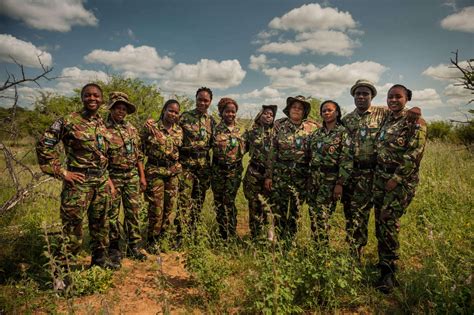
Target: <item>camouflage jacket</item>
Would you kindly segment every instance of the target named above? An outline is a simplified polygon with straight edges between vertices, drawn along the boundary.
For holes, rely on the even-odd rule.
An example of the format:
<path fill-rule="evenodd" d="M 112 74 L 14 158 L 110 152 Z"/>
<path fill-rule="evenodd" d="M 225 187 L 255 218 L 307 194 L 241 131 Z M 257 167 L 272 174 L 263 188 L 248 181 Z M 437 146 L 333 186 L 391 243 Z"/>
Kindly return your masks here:
<path fill-rule="evenodd" d="M 148 160 L 146 168 L 148 168 L 161 162 L 159 168 L 159 173 L 163 175 L 170 175 L 179 173 L 182 169 L 179 160 L 179 150 L 183 142 L 183 132 L 180 126 L 175 123 L 169 132 L 164 126 L 162 120 L 154 122 L 151 128 L 144 127 L 141 134 L 141 138 L 143 151 Z M 173 167 L 166 166 L 166 164 L 173 165 Z"/>
<path fill-rule="evenodd" d="M 351 139 L 354 146 L 354 160 L 358 162 L 369 163 L 375 164 L 375 144 L 377 136 L 383 123 L 383 122 L 390 112 L 387 108 L 376 106 L 371 106 L 367 111 L 362 114 L 357 113 L 357 109 L 343 117 L 342 121 L 348 130 Z"/>
<path fill-rule="evenodd" d="M 334 176 L 337 183 L 342 185 L 346 184 L 351 174 L 353 165 L 353 149 L 351 140 L 346 129 L 343 125 L 338 124 L 331 130 L 327 130 L 324 126 L 315 131 L 310 138 L 310 144 L 311 158 L 310 165 L 313 173 L 318 175 L 330 176 Z"/>
<path fill-rule="evenodd" d="M 241 161 L 246 151 L 246 140 L 244 136 L 245 131 L 242 126 L 237 123 L 231 129 L 222 121 L 214 128 L 212 143 L 213 157 L 213 161 L 219 164 L 232 164 Z"/>
<path fill-rule="evenodd" d="M 309 144 L 309 137 L 320 125 L 316 122 L 310 119 L 304 119 L 302 123 L 298 126 L 292 123 L 289 118 L 282 118 L 275 121 L 272 139 L 272 145 L 268 159 L 268 167 L 265 173 L 265 178 L 272 178 L 273 169 L 276 163 L 283 163 L 308 164 L 310 155 Z"/>
<path fill-rule="evenodd" d="M 244 137 L 246 140 L 247 146 L 247 150 L 249 153 L 250 161 L 258 165 L 262 166 L 266 168 L 268 164 L 268 158 L 272 145 L 273 126 L 264 126 L 258 123 L 254 123 L 251 129 L 247 130 Z"/>
<path fill-rule="evenodd" d="M 208 167 L 209 157 L 204 154 L 203 156 L 193 156 L 189 154 L 199 152 L 204 153 L 210 151 L 213 131 L 215 127 L 215 120 L 211 115 L 200 113 L 197 109 L 193 109 L 182 114 L 179 121 L 179 125 L 183 131 L 183 143 L 180 151 L 182 164 L 191 167 L 197 166 L 200 167 Z"/>
<path fill-rule="evenodd" d="M 109 147 L 109 134 L 103 121 L 100 116 L 92 117 L 88 116 L 86 111 L 72 113 L 55 121 L 46 131 L 39 140 L 36 146 L 36 150 L 39 164 L 42 171 L 47 174 L 54 176 L 58 178 L 62 178 L 63 167 L 62 167 L 56 145 L 62 140 L 66 155 L 66 164 L 70 167 L 80 168 L 106 169 L 108 161 L 106 154 Z"/>
<path fill-rule="evenodd" d="M 126 121 L 123 121 L 119 123 L 113 121 L 109 115 L 105 123 L 108 131 L 110 134 L 110 146 L 108 151 L 109 169 L 128 169 L 135 168 L 138 162 L 143 162 L 143 154 L 141 150 L 141 143 L 138 131 L 132 124 Z"/>
<path fill-rule="evenodd" d="M 391 112 L 387 118 L 379 133 L 376 145 L 377 147 L 377 163 L 382 169 L 386 168 L 390 168 L 394 169 L 393 179 L 400 183 L 409 179 L 413 174 L 418 172 L 419 167 L 423 154 L 426 142 L 427 134 L 427 128 L 424 119 L 420 117 L 416 122 L 409 122 L 407 119 L 407 110 L 405 109 L 400 117 L 394 117 Z"/>

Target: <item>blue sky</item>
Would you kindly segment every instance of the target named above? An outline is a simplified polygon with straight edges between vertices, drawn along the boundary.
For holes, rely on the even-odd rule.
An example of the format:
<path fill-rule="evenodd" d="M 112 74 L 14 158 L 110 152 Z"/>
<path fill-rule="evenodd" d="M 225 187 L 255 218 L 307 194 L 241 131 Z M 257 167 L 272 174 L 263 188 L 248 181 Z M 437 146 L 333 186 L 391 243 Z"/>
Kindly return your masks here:
<path fill-rule="evenodd" d="M 58 79 L 40 84 L 42 90 L 68 95 L 88 81 L 96 79 L 106 80 L 109 75 L 115 73 L 137 78 L 156 85 L 167 98 L 179 93 L 192 96 L 197 88 L 204 85 L 214 90 L 214 106 L 220 97 L 231 96 L 240 104 L 240 116 L 253 116 L 262 104 L 278 104 L 281 111 L 287 96 L 299 94 L 338 101 L 346 112 L 355 108 L 348 89 L 359 77 L 374 80 L 379 92 L 373 103 L 384 104 L 388 87 L 395 83 L 402 83 L 413 90 L 414 98 L 409 105 L 421 107 L 427 119 L 464 119 L 463 113 L 474 106 L 465 104 L 473 97 L 454 82 L 459 73 L 448 67 L 452 51 L 459 50 L 460 61 L 474 58 L 474 2 L 465 0 L 334 0 L 313 2 L 292 0 L 238 1 L 139 1 L 112 0 L 94 1 L 68 0 L 0 0 L 0 79 L 5 81 L 7 71 L 19 74 L 10 57 L 27 66 L 27 73 L 34 74 L 39 72 L 38 54 L 44 64 L 53 68 Z M 34 85 L 25 85 L 20 88 L 20 105 L 30 107 L 40 88 Z M 9 106 L 12 100 L 1 98 L 1 106 Z"/>

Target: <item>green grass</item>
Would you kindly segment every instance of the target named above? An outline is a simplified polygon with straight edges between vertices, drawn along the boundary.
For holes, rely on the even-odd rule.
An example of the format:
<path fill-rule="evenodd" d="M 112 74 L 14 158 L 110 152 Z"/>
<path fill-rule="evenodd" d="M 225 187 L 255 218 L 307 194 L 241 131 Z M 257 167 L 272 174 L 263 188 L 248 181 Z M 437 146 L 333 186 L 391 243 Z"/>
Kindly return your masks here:
<path fill-rule="evenodd" d="M 267 242 L 255 243 L 249 241 L 247 236 L 228 245 L 214 239 L 217 231 L 210 190 L 205 202 L 199 239 L 184 248 L 187 268 L 190 272 L 200 296 L 189 301 L 189 307 L 216 313 L 221 313 L 230 310 L 247 313 L 349 312 L 390 313 L 449 313 L 472 314 L 474 310 L 472 299 L 474 260 L 474 195 L 474 161 L 473 156 L 462 147 L 440 142 L 429 142 L 421 168 L 421 180 L 415 197 L 401 221 L 401 252 L 399 279 L 402 285 L 390 295 L 384 295 L 374 290 L 372 284 L 378 276 L 375 266 L 377 259 L 373 216 L 370 222 L 370 236 L 362 266 L 354 266 L 349 259 L 344 230 L 344 219 L 340 205 L 331 219 L 330 250 L 317 250 L 310 238 L 309 219 L 306 206 L 301 211 L 300 228 L 293 245 L 288 248 L 273 246 Z M 59 222 L 59 204 L 60 182 L 54 181 L 40 187 L 23 203 L 0 219 L 0 311 L 15 312 L 33 310 L 27 305 L 36 305 L 46 297 L 52 296 L 48 283 L 47 259 L 42 254 L 45 244 L 42 225 L 51 226 Z M 246 225 L 248 221 L 247 202 L 240 188 L 236 202 L 239 213 L 239 226 Z M 4 201 L 13 190 L 7 173 L 3 171 L 0 186 L 0 200 Z M 88 295 L 103 290 L 103 285 L 98 288 L 85 286 L 82 290 Z M 15 148 L 20 156 L 29 150 L 26 143 Z M 50 299 L 45 311 L 54 310 L 56 299 Z M 34 160 L 29 152 L 25 157 L 29 164 Z M 93 275 L 77 275 L 85 281 Z M 23 174 L 21 180 L 25 182 L 29 181 L 27 174 Z M 0 160 L 0 170 L 4 170 L 4 161 Z"/>

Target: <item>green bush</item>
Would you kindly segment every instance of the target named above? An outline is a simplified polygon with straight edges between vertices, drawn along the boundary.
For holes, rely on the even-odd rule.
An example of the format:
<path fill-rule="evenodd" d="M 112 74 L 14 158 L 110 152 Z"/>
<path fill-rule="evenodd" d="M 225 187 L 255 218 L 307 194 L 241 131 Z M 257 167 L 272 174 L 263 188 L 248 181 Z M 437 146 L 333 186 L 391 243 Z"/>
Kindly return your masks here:
<path fill-rule="evenodd" d="M 452 131 L 452 124 L 446 121 L 435 121 L 428 123 L 427 129 L 428 131 L 428 139 L 432 140 L 437 139 L 445 140 L 448 139 Z"/>

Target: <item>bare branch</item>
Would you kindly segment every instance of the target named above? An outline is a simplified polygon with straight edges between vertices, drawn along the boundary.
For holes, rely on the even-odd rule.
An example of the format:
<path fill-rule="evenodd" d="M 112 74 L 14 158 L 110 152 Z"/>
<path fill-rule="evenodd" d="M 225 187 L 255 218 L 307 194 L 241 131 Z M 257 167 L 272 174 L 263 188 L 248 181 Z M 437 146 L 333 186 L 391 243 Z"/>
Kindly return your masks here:
<path fill-rule="evenodd" d="M 8 89 L 14 86 L 27 82 L 32 82 L 40 87 L 39 80 L 44 79 L 48 81 L 55 79 L 57 77 L 49 77 L 48 74 L 52 72 L 54 68 L 49 68 L 42 63 L 39 55 L 38 58 L 42 69 L 42 73 L 34 77 L 27 77 L 25 73 L 24 66 L 20 64 L 12 57 L 11 57 L 14 62 L 20 69 L 21 75 L 21 79 L 16 79 L 14 75 L 7 72 L 7 78 L 3 84 L 3 86 L 0 86 L 0 92 Z"/>

